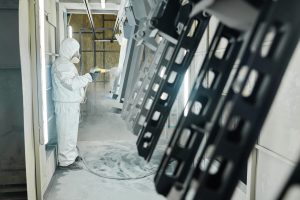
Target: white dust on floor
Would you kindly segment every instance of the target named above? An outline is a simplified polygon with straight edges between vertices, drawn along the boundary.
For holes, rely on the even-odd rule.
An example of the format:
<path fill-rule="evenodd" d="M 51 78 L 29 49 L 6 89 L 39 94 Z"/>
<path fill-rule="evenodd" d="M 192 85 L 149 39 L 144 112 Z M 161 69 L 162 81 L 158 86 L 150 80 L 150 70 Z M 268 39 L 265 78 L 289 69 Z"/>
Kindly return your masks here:
<path fill-rule="evenodd" d="M 105 156 L 104 161 L 112 161 L 117 159 L 110 159 L 106 156 L 111 156 L 110 149 L 115 149 L 117 154 L 120 148 L 112 148 L 107 145 L 122 140 L 126 140 L 129 146 L 123 148 L 132 149 L 130 154 L 116 157 L 122 160 L 128 161 L 128 163 L 115 162 L 123 166 L 119 168 L 114 168 L 118 171 L 105 171 L 106 175 L 114 176 L 119 174 L 122 169 L 126 175 L 122 176 L 133 176 L 129 166 L 135 164 L 126 158 L 134 157 L 137 161 L 136 154 L 137 156 L 135 144 L 137 137 L 128 131 L 126 127 L 125 122 L 121 119 L 120 114 L 115 114 L 110 111 L 112 107 L 123 107 L 116 101 L 108 98 L 108 94 L 101 91 L 102 86 L 98 84 L 89 86 L 88 102 L 85 106 L 86 111 L 86 115 L 79 128 L 78 145 L 80 149 L 85 155 L 90 164 L 98 163 L 101 158 L 98 154 L 100 150 L 108 149 L 108 153 L 103 153 L 102 156 Z M 136 180 L 114 180 L 102 178 L 91 173 L 87 169 L 79 170 L 71 170 L 67 171 L 58 169 L 55 174 L 48 189 L 44 197 L 45 200 L 133 200 L 163 200 L 165 198 L 157 194 L 154 187 L 154 174 L 145 178 Z M 137 166 L 132 168 L 141 174 L 141 162 Z M 107 169 L 107 166 L 102 165 L 99 169 Z M 112 162 L 106 162 L 110 165 Z"/>
<path fill-rule="evenodd" d="M 154 155 L 150 165 L 137 155 L 136 148 L 132 141 L 104 142 L 93 141 L 88 142 L 84 142 L 79 142 L 78 146 L 80 153 L 83 157 L 88 168 L 92 170 L 101 176 L 116 178 L 125 178 L 130 180 L 117 180 L 100 177 L 92 173 L 86 168 L 79 170 L 57 170 L 51 184 L 50 189 L 45 196 L 45 200 L 102 200 L 117 200 L 122 199 L 127 200 L 162 200 L 165 198 L 159 195 L 155 192 L 154 181 L 154 173 L 158 166 L 161 155 L 161 153 Z M 141 177 L 144 175 L 149 175 L 144 178 L 134 179 L 137 177 Z"/>
<path fill-rule="evenodd" d="M 46 196 L 45 195 L 45 200 L 118 200 L 122 199 L 127 200 L 163 200 L 164 198 L 155 193 L 155 191 L 149 189 L 149 186 L 153 185 L 153 177 L 149 177 L 145 179 L 128 181 L 119 181 L 115 180 L 103 179 L 88 172 L 84 170 L 78 170 L 66 171 L 58 170 L 55 175 L 54 180 L 51 184 L 52 192 L 48 192 Z"/>
<path fill-rule="evenodd" d="M 119 179 L 136 179 L 145 177 L 151 175 L 155 174 L 159 165 L 161 157 L 163 151 L 160 151 L 158 155 L 157 152 L 153 157 L 150 162 L 145 161 L 143 158 L 138 155 L 135 143 L 131 141 L 114 141 L 110 142 L 79 142 L 78 147 L 80 151 L 80 155 L 84 158 L 84 164 L 93 172 L 103 177 L 109 177 Z"/>

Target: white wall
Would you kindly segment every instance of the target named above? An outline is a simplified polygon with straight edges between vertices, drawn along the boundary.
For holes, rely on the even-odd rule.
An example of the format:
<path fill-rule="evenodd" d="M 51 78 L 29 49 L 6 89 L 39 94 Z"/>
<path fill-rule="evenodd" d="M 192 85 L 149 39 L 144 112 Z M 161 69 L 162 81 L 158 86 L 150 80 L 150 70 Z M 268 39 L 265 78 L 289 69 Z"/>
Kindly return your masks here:
<path fill-rule="evenodd" d="M 257 147 L 257 165 L 256 188 L 255 196 L 257 200 L 274 200 L 274 195 L 276 196 L 289 175 L 295 164 L 298 160 L 300 151 L 300 125 L 299 121 L 300 111 L 300 82 L 299 78 L 300 74 L 300 47 L 298 44 L 298 47 L 294 54 L 280 87 L 267 119 L 262 130 L 260 138 Z"/>

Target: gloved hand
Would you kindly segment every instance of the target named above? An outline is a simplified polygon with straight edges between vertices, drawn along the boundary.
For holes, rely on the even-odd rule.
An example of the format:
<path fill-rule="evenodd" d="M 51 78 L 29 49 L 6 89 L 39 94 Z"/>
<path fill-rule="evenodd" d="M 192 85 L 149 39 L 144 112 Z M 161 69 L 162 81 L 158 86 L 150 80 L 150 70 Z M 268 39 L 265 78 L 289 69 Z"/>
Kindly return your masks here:
<path fill-rule="evenodd" d="M 90 73 L 92 72 L 88 73 L 91 75 L 93 81 L 95 81 L 97 78 L 99 74 L 99 72 Z"/>

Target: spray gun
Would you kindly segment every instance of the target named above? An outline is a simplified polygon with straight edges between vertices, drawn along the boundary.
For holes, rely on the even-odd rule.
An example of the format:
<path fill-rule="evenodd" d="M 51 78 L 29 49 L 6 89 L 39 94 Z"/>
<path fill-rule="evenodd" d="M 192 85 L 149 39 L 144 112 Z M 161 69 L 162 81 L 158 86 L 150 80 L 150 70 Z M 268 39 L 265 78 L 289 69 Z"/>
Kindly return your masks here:
<path fill-rule="evenodd" d="M 110 69 L 106 69 L 102 68 L 95 66 L 97 67 L 93 67 L 90 69 L 90 73 L 92 77 L 93 75 L 93 79 L 96 79 L 100 72 L 101 73 L 105 73 L 110 72 Z"/>
<path fill-rule="evenodd" d="M 111 71 L 112 70 L 108 69 L 101 68 L 97 66 L 96 67 L 92 67 L 90 70 L 90 73 L 107 73 Z M 84 92 L 84 99 L 82 103 L 84 103 L 82 104 L 86 103 L 87 98 L 86 97 L 86 92 L 89 84 L 85 87 Z"/>
<path fill-rule="evenodd" d="M 96 66 L 96 67 L 91 68 L 90 72 L 93 73 L 106 73 L 111 71 L 108 69 L 100 68 Z"/>

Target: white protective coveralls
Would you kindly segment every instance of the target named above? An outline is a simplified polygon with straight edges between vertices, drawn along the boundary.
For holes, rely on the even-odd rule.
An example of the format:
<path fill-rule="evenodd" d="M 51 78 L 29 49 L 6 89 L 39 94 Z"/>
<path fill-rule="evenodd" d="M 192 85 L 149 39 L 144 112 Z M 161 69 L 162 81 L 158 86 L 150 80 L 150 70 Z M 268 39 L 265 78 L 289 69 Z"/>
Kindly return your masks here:
<path fill-rule="evenodd" d="M 60 55 L 55 61 L 52 67 L 51 73 L 52 75 L 53 97 L 55 108 L 56 121 L 58 140 L 58 160 L 60 166 L 67 166 L 73 163 L 78 155 L 76 147 L 77 141 L 79 120 L 80 114 L 80 104 L 84 98 L 84 87 L 90 82 L 92 82 L 92 76 L 88 73 L 80 77 L 75 66 L 71 61 L 72 57 L 79 51 L 80 45 L 74 38 L 69 38 L 64 40 L 61 44 L 60 51 Z"/>

